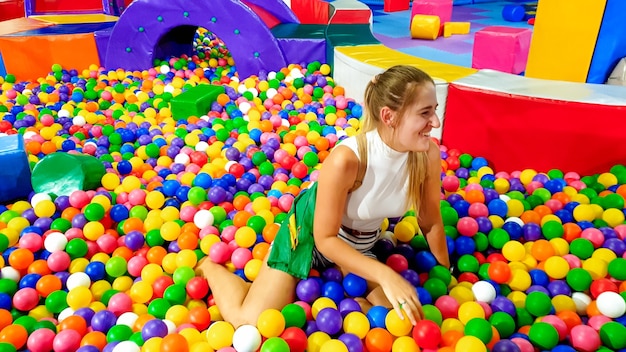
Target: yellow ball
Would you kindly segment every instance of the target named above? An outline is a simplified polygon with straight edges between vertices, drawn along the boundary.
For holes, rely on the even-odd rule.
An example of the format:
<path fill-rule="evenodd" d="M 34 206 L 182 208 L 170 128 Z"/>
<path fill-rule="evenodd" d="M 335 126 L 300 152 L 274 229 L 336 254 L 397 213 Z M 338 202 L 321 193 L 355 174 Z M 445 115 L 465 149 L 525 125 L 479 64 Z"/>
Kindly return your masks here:
<path fill-rule="evenodd" d="M 562 257 L 556 256 L 552 256 L 546 260 L 544 268 L 546 273 L 550 278 L 559 280 L 565 278 L 570 269 L 568 262 Z"/>
<path fill-rule="evenodd" d="M 230 323 L 222 321 L 217 321 L 210 325 L 206 332 L 206 339 L 209 344 L 212 348 L 216 350 L 227 347 L 232 345 L 233 336 L 234 332 L 234 327 Z"/>
<path fill-rule="evenodd" d="M 512 290 L 524 291 L 531 286 L 532 280 L 529 273 L 525 270 L 519 269 L 515 269 L 517 270 L 512 270 L 511 277 L 508 284 Z"/>
<path fill-rule="evenodd" d="M 593 253 L 591 257 L 593 258 L 597 258 L 603 260 L 607 265 L 613 260 L 617 258 L 617 257 L 616 253 L 611 250 L 607 248 L 597 248 Z"/>
<path fill-rule="evenodd" d="M 165 317 L 165 319 L 172 321 L 176 326 L 180 326 L 186 324 L 190 322 L 189 314 L 189 310 L 185 306 L 181 305 L 174 305 L 167 310 Z"/>
<path fill-rule="evenodd" d="M 590 273 L 593 280 L 598 280 L 606 277 L 608 273 L 608 265 L 604 260 L 597 258 L 592 257 L 585 260 L 582 265 L 582 268 L 586 270 Z"/>
<path fill-rule="evenodd" d="M 506 243 L 505 244 L 502 249 L 502 253 L 505 258 L 510 261 L 522 261 L 526 254 L 526 251 L 522 243 L 513 240 Z"/>
<path fill-rule="evenodd" d="M 507 214 L 508 217 L 519 217 L 525 211 L 523 203 L 519 200 L 515 199 L 512 199 L 507 202 L 508 209 Z"/>
<path fill-rule="evenodd" d="M 269 338 L 278 336 L 284 331 L 286 322 L 284 317 L 280 311 L 276 309 L 265 309 L 259 316 L 257 320 L 257 328 L 262 336 Z"/>
<path fill-rule="evenodd" d="M 468 336 L 464 336 L 460 338 L 455 346 L 455 352 L 487 352 L 487 348 L 483 342 L 478 338 L 474 336 Z"/>
<path fill-rule="evenodd" d="M 458 312 L 458 318 L 462 324 L 467 324 L 471 319 L 476 318 L 480 318 L 485 319 L 485 312 L 481 305 L 474 301 L 462 303 L 459 307 Z"/>
<path fill-rule="evenodd" d="M 337 309 L 337 305 L 334 301 L 327 297 L 320 297 L 314 301 L 311 307 L 311 310 L 313 318 L 317 318 L 317 315 L 322 309 L 327 308 L 332 308 Z"/>
<path fill-rule="evenodd" d="M 320 347 L 320 352 L 348 352 L 348 348 L 347 347 L 341 340 L 335 339 L 330 339 L 322 344 L 321 349 Z"/>
<path fill-rule="evenodd" d="M 455 318 L 447 318 L 442 322 L 441 327 L 441 333 L 444 334 L 448 331 L 454 330 L 455 331 L 464 332 L 464 324 L 459 320 Z"/>
<path fill-rule="evenodd" d="M 369 320 L 366 315 L 361 312 L 355 311 L 348 313 L 344 319 L 343 326 L 344 332 L 353 334 L 357 336 L 361 339 L 364 339 L 370 329 L 370 324 Z"/>
<path fill-rule="evenodd" d="M 598 176 L 597 182 L 601 184 L 606 188 L 608 188 L 611 186 L 618 184 L 618 180 L 616 176 L 614 174 L 610 173 L 603 173 Z"/>
<path fill-rule="evenodd" d="M 129 294 L 133 302 L 138 303 L 144 303 L 149 302 L 153 295 L 153 286 L 143 281 L 139 281 L 134 283 L 131 288 Z"/>
<path fill-rule="evenodd" d="M 592 221 L 595 219 L 595 215 L 593 210 L 589 204 L 579 204 L 574 208 L 573 215 L 575 220 L 580 222 L 581 221 Z"/>
<path fill-rule="evenodd" d="M 525 185 L 527 185 L 531 183 L 533 178 L 537 175 L 537 171 L 532 169 L 526 169 L 522 171 L 520 175 L 520 181 Z"/>
<path fill-rule="evenodd" d="M 71 309 L 77 310 L 81 308 L 84 308 L 89 306 L 93 299 L 93 295 L 89 288 L 82 286 L 77 286 L 69 291 L 67 295 L 66 300 Z"/>
<path fill-rule="evenodd" d="M 462 304 L 466 302 L 474 301 L 475 299 L 473 292 L 470 287 L 462 285 L 454 285 L 450 291 L 449 295 L 455 299 L 459 304 Z"/>
<path fill-rule="evenodd" d="M 603 211 L 602 216 L 602 220 L 604 220 L 609 226 L 614 227 L 615 227 L 624 223 L 625 218 L 624 214 L 621 210 L 613 208 L 609 208 L 609 209 Z"/>
<path fill-rule="evenodd" d="M 404 310 L 401 310 L 402 314 L 402 318 L 397 314 L 395 310 L 390 310 L 387 314 L 385 320 L 385 325 L 387 329 L 392 335 L 396 337 L 403 336 L 407 336 L 411 331 L 413 326 L 406 313 Z"/>
<path fill-rule="evenodd" d="M 253 258 L 246 263 L 244 267 L 244 274 L 248 280 L 253 281 L 256 279 L 263 263 L 261 259 L 259 259 Z"/>
<path fill-rule="evenodd" d="M 320 331 L 316 331 L 309 336 L 307 340 L 307 351 L 310 352 L 320 352 L 321 350 L 321 346 L 326 342 L 330 340 L 331 338 L 327 333 Z"/>
<path fill-rule="evenodd" d="M 401 336 L 394 341 L 392 345 L 392 352 L 420 352 L 420 348 L 412 337 L 406 336 Z"/>
<path fill-rule="evenodd" d="M 396 224 L 394 230 L 394 234 L 397 239 L 402 242 L 410 242 L 416 234 L 416 229 L 411 222 L 402 220 Z"/>

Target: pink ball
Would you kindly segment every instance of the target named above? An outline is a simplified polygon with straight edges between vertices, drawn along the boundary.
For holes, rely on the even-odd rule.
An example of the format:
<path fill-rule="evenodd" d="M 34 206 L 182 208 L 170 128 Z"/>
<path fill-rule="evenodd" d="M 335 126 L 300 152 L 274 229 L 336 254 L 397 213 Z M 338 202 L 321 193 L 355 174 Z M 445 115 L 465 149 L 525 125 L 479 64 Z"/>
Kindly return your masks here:
<path fill-rule="evenodd" d="M 118 244 L 117 239 L 113 236 L 109 234 L 104 234 L 97 239 L 96 242 L 100 249 L 105 253 L 109 254 L 113 252 L 118 246 Z"/>
<path fill-rule="evenodd" d="M 306 319 L 308 321 L 313 319 L 312 314 L 312 308 L 310 304 L 306 302 L 302 301 L 293 302 L 303 308 L 305 313 Z"/>
<path fill-rule="evenodd" d="M 586 186 L 584 182 L 577 180 L 573 180 L 568 183 L 568 185 L 574 188 L 578 191 L 582 190 L 582 189 L 586 188 Z"/>
<path fill-rule="evenodd" d="M 623 224 L 615 227 L 614 229 L 618 235 L 619 238 L 623 240 L 626 238 L 626 225 L 624 225 Z"/>
<path fill-rule="evenodd" d="M 287 182 L 289 180 L 289 176 L 287 174 L 281 173 L 277 173 L 274 177 L 274 181 L 280 181 Z"/>
<path fill-rule="evenodd" d="M 486 302 L 484 302 L 480 301 L 482 302 L 477 302 L 483 309 L 485 313 L 485 319 L 489 319 L 489 318 L 493 313 L 491 306 Z"/>
<path fill-rule="evenodd" d="M 395 271 L 399 273 L 403 271 L 408 269 L 408 261 L 403 255 L 397 254 L 392 254 L 387 258 L 386 263 L 389 267 L 390 267 Z"/>
<path fill-rule="evenodd" d="M 118 316 L 124 313 L 132 311 L 132 305 L 133 303 L 131 298 L 126 294 L 121 292 L 117 293 L 110 298 L 107 308 Z"/>
<path fill-rule="evenodd" d="M 294 145 L 298 148 L 299 148 L 310 145 L 309 144 L 307 138 L 304 136 L 297 136 L 294 140 Z"/>
<path fill-rule="evenodd" d="M 591 352 L 595 351 L 599 348 L 601 344 L 601 340 L 598 332 L 591 327 L 586 325 L 577 325 L 572 328 L 570 333 L 570 337 L 572 346 L 578 351 L 585 352 Z"/>
<path fill-rule="evenodd" d="M 49 329 L 44 328 L 40 329 L 34 330 L 28 338 L 27 343 L 28 349 L 32 352 L 47 352 L 53 350 L 53 342 L 56 336 L 54 332 Z"/>
<path fill-rule="evenodd" d="M 180 219 L 186 222 L 193 222 L 193 219 L 198 209 L 192 206 L 186 206 L 181 209 L 180 214 Z"/>
<path fill-rule="evenodd" d="M 228 244 L 223 242 L 218 242 L 213 244 L 210 248 L 209 252 L 209 256 L 212 261 L 219 264 L 224 264 L 230 257 L 230 250 Z"/>
<path fill-rule="evenodd" d="M 130 274 L 135 277 L 139 277 L 141 276 L 141 272 L 144 267 L 144 266 L 148 264 L 148 260 L 145 257 L 141 256 L 137 256 L 130 258 L 130 259 L 127 264 L 127 269 L 129 273 Z"/>
<path fill-rule="evenodd" d="M 567 326 L 563 320 L 558 317 L 554 315 L 548 315 L 541 318 L 541 322 L 545 322 L 552 325 L 557 330 L 559 337 L 559 341 L 563 341 L 567 336 L 569 332 Z"/>
<path fill-rule="evenodd" d="M 90 199 L 87 193 L 84 191 L 78 190 L 80 191 L 75 191 L 70 194 L 69 199 L 71 205 L 76 208 L 81 209 L 89 203 Z"/>
<path fill-rule="evenodd" d="M 530 194 L 532 194 L 535 190 L 543 187 L 543 185 L 541 182 L 537 181 L 531 181 L 526 187 L 527 192 Z"/>
<path fill-rule="evenodd" d="M 572 254 L 567 254 L 562 257 L 564 258 L 568 263 L 571 269 L 576 268 L 580 268 L 582 265 L 580 258 Z"/>
<path fill-rule="evenodd" d="M 236 230 L 237 232 L 237 227 L 232 225 L 230 226 L 228 226 L 222 230 L 222 234 L 221 235 L 223 241 L 225 242 L 229 242 L 233 240 L 235 236 Z"/>
<path fill-rule="evenodd" d="M 128 193 L 126 192 L 120 192 L 117 197 L 116 199 L 116 203 L 119 204 L 124 204 L 128 202 Z"/>
<path fill-rule="evenodd" d="M 442 315 L 443 319 L 452 318 L 458 318 L 458 311 L 460 306 L 456 299 L 448 295 L 443 295 L 438 298 L 435 302 L 435 307 L 438 308 Z"/>
<path fill-rule="evenodd" d="M 516 337 L 511 339 L 511 341 L 515 343 L 519 348 L 521 352 L 535 352 L 535 349 L 530 341 L 520 337 Z"/>
<path fill-rule="evenodd" d="M 442 185 L 445 191 L 450 192 L 454 192 L 458 190 L 460 185 L 460 183 L 459 179 L 455 176 L 451 175 L 448 175 L 444 177 L 442 181 Z"/>
<path fill-rule="evenodd" d="M 580 176 L 578 173 L 574 172 L 567 172 L 564 176 L 564 180 L 568 182 L 576 180 L 580 180 Z"/>
<path fill-rule="evenodd" d="M 470 217 L 461 217 L 457 223 L 457 228 L 460 234 L 464 236 L 473 237 L 478 231 L 479 227 L 477 222 L 474 218 Z"/>
<path fill-rule="evenodd" d="M 483 188 L 480 184 L 476 183 L 470 183 L 465 187 L 465 191 L 469 191 L 474 190 L 483 191 Z"/>
<path fill-rule="evenodd" d="M 311 183 L 312 182 L 314 182 L 318 180 L 319 176 L 319 170 L 316 170 L 312 171 L 310 175 L 309 175 Z"/>
<path fill-rule="evenodd" d="M 498 178 L 507 179 L 507 180 L 510 179 L 511 175 L 510 177 L 509 173 L 502 171 L 495 173 L 495 178 L 498 179 Z"/>
<path fill-rule="evenodd" d="M 75 238 L 84 239 L 84 236 L 82 230 L 78 228 L 71 228 L 66 231 L 65 235 L 68 240 L 68 241 Z"/>
<path fill-rule="evenodd" d="M 279 209 L 285 212 L 287 212 L 290 210 L 294 200 L 294 196 L 290 194 L 285 194 L 280 197 L 278 201 L 278 205 Z"/>
<path fill-rule="evenodd" d="M 56 251 L 48 256 L 47 262 L 49 269 L 54 272 L 58 272 L 65 271 L 69 266 L 71 262 L 70 255 L 63 251 Z"/>
<path fill-rule="evenodd" d="M 270 201 L 270 205 L 273 207 L 277 207 L 279 203 L 279 199 L 274 196 L 269 196 L 266 198 Z M 253 203 L 249 203 L 247 204 L 251 204 Z"/>
<path fill-rule="evenodd" d="M 39 300 L 39 296 L 38 292 L 34 289 L 29 287 L 26 287 L 19 290 L 14 294 L 13 299 L 13 304 L 16 309 L 23 311 L 30 311 L 38 305 Z"/>
<path fill-rule="evenodd" d="M 515 178 L 519 179 L 521 175 L 521 171 L 517 170 L 510 173 L 510 178 Z"/>
<path fill-rule="evenodd" d="M 545 202 L 545 204 L 546 206 L 551 209 L 553 213 L 563 208 L 563 204 L 559 201 L 555 199 L 550 199 Z"/>
<path fill-rule="evenodd" d="M 604 236 L 602 232 L 598 229 L 594 228 L 585 228 L 581 233 L 581 238 L 584 238 L 588 240 L 593 244 L 595 248 L 599 248 L 604 242 Z"/>
<path fill-rule="evenodd" d="M 488 206 L 482 203 L 472 203 L 468 209 L 468 213 L 471 217 L 475 218 L 480 217 L 488 217 L 489 215 L 489 211 Z"/>
<path fill-rule="evenodd" d="M 231 261 L 233 265 L 234 265 L 236 269 L 243 269 L 248 262 L 248 261 L 252 259 L 252 254 L 250 250 L 246 248 L 238 248 L 233 251 L 233 252 L 231 256 Z"/>
<path fill-rule="evenodd" d="M 253 214 L 255 213 L 253 209 L 253 203 L 251 202 L 249 203 L 247 203 L 244 207 L 244 211 L 248 212 L 249 213 Z"/>
<path fill-rule="evenodd" d="M 141 205 L 145 203 L 146 193 L 144 190 L 140 189 L 134 189 L 129 193 L 129 197 L 128 199 L 131 204 L 131 205 L 135 206 L 137 205 Z"/>
<path fill-rule="evenodd" d="M 78 331 L 73 330 L 69 329 L 60 331 L 56 336 L 53 341 L 53 348 L 55 352 L 74 352 L 80 347 L 80 343 L 82 338 Z"/>
<path fill-rule="evenodd" d="M 589 319 L 587 325 L 588 325 L 594 329 L 594 330 L 599 331 L 602 326 L 603 325 L 608 322 L 612 322 L 612 319 L 606 316 L 602 315 L 597 315 L 590 318 Z"/>
<path fill-rule="evenodd" d="M 201 239 L 210 234 L 219 235 L 219 231 L 216 227 L 211 225 L 206 227 L 201 230 L 200 231 L 199 235 Z"/>
<path fill-rule="evenodd" d="M 25 248 L 31 251 L 32 252 L 36 252 L 40 250 L 42 248 L 43 244 L 43 240 L 42 236 L 39 235 L 34 233 L 27 233 L 20 238 L 19 243 L 19 247 L 21 248 Z"/>

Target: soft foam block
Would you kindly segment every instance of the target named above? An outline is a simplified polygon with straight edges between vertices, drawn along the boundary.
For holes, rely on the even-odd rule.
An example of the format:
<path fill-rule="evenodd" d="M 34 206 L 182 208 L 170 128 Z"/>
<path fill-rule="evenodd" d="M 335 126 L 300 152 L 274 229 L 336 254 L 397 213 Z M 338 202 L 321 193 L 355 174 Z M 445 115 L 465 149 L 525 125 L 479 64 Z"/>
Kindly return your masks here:
<path fill-rule="evenodd" d="M 503 72 L 518 74 L 524 72 L 527 62 L 530 43 L 532 35 L 532 29 L 517 28 L 502 26 L 490 26 L 477 31 L 475 35 L 472 59 L 472 67 L 479 69 L 491 69 Z"/>
<path fill-rule="evenodd" d="M 184 119 L 190 116 L 200 117 L 207 114 L 211 107 L 211 104 L 216 101 L 217 96 L 225 92 L 224 86 L 220 86 L 204 84 L 200 84 L 196 86 L 188 89 L 171 100 L 171 106 L 172 114 L 175 120 Z"/>
<path fill-rule="evenodd" d="M 429 15 L 416 15 L 412 17 L 411 26 L 411 37 L 415 39 L 422 39 L 435 40 L 438 36 L 441 27 L 440 22 L 439 16 Z"/>
<path fill-rule="evenodd" d="M 101 186 L 101 180 L 106 172 L 105 167 L 99 159 L 90 155 L 74 154 L 58 152 L 47 155 L 34 166 L 31 180 L 34 191 L 38 193 L 45 193 L 56 196 L 66 195 L 68 196 L 73 192 L 80 190 L 94 190 Z"/>
<path fill-rule="evenodd" d="M 411 13 L 411 18 L 414 18 L 415 15 L 429 15 L 438 16 L 440 19 L 440 23 L 443 24 L 451 21 L 453 5 L 453 0 L 414 0 L 412 4 Z"/>
<path fill-rule="evenodd" d="M 469 34 L 471 25 L 470 22 L 446 22 L 448 23 L 444 23 L 444 29 L 443 33 L 444 37 L 449 37 L 453 35 L 459 34 L 460 35 Z"/>
<path fill-rule="evenodd" d="M 607 0 L 541 0 L 538 4 L 527 68 L 525 73 L 527 77 L 576 82 L 585 82 L 587 77 L 602 21 Z M 613 27 L 611 32 L 620 30 Z"/>
<path fill-rule="evenodd" d="M 9 201 L 27 197 L 32 190 L 31 181 L 31 173 L 29 165 L 28 158 L 24 143 L 23 136 L 18 134 L 13 135 L 0 136 L 0 166 L 0 196 L 0 202 L 5 203 Z"/>

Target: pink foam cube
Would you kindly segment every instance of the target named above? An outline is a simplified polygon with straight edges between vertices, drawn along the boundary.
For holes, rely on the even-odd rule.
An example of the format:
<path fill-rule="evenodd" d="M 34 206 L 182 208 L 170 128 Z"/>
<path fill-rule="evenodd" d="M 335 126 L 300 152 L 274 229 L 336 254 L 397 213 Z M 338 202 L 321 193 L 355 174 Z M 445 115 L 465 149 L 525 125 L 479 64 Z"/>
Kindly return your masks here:
<path fill-rule="evenodd" d="M 446 22 L 450 22 L 451 20 L 453 5 L 453 0 L 413 0 L 412 4 L 411 13 L 411 19 L 416 15 L 430 15 L 439 16 L 441 25 L 442 25 Z"/>
<path fill-rule="evenodd" d="M 488 26 L 476 32 L 474 40 L 472 62 L 472 67 L 479 69 L 491 69 L 514 74 L 519 74 L 525 71 L 527 62 L 532 33 L 532 29 L 522 28 L 517 28 L 502 26 Z"/>

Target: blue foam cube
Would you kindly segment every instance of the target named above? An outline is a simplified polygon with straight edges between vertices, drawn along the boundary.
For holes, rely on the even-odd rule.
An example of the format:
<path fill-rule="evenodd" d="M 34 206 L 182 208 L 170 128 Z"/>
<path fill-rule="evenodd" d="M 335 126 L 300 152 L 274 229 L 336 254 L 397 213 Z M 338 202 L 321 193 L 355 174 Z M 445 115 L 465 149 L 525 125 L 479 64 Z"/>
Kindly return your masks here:
<path fill-rule="evenodd" d="M 0 136 L 0 202 L 4 203 L 9 201 L 27 197 L 32 190 L 31 179 L 31 171 L 29 165 L 27 153 L 22 135 L 16 134 L 14 135 Z"/>

